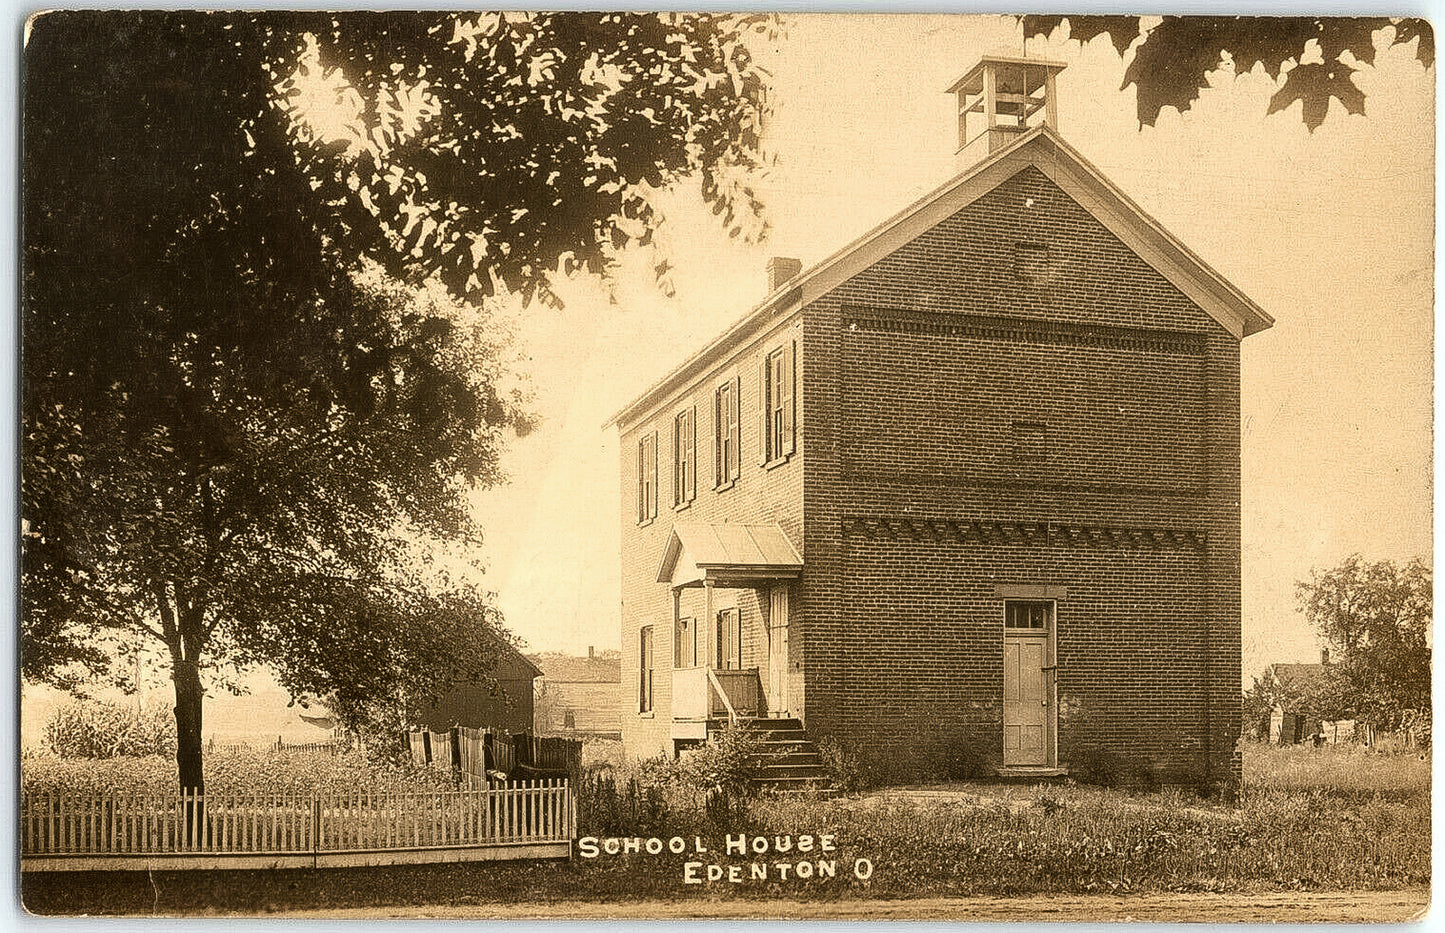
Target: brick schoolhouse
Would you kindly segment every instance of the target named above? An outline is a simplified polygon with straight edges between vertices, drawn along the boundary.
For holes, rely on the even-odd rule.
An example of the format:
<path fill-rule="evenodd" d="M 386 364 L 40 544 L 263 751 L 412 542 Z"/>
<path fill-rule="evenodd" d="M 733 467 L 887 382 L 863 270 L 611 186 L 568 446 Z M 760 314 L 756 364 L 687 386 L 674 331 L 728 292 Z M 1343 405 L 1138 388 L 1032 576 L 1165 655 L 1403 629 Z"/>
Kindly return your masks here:
<path fill-rule="evenodd" d="M 767 299 L 616 415 L 622 449 L 622 734 L 630 755 L 670 753 L 704 738 L 730 717 L 783 720 L 815 742 L 827 736 L 885 778 L 1061 773 L 1228 787 L 1237 783 L 1240 706 L 1240 342 L 1273 320 L 1138 207 L 1057 134 L 1053 89 L 1060 63 L 990 55 L 949 89 L 959 103 L 960 175 L 813 268 L 773 259 Z"/>

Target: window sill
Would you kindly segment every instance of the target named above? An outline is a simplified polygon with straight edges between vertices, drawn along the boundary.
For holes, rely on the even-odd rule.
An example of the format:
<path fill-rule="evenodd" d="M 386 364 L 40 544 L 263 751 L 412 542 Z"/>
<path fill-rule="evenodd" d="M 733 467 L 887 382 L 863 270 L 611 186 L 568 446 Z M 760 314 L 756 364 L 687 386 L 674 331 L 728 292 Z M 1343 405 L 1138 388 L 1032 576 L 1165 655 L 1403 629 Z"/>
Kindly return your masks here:
<path fill-rule="evenodd" d="M 714 486 L 714 491 L 720 493 L 732 488 L 736 484 L 736 480 L 730 480 L 725 483 Z"/>
<path fill-rule="evenodd" d="M 674 512 L 679 512 L 689 509 L 692 503 L 691 499 L 686 501 L 675 504 L 672 508 Z"/>
<path fill-rule="evenodd" d="M 655 712 L 650 710 L 648 711 L 639 713 L 637 717 L 644 719 L 655 719 Z"/>
<path fill-rule="evenodd" d="M 788 463 L 793 455 L 787 454 L 768 461 L 761 466 L 765 469 L 770 470 Z"/>
<path fill-rule="evenodd" d="M 636 524 L 639 528 L 646 527 L 654 523 L 655 518 L 648 518 L 648 519 L 640 521 Z"/>

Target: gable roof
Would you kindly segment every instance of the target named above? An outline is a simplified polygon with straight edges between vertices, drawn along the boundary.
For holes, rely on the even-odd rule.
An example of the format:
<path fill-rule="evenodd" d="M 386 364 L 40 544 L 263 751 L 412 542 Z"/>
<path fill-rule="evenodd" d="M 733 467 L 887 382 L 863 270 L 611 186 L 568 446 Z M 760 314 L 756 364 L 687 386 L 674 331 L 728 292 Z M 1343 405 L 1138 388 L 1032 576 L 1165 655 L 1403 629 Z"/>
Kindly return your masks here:
<path fill-rule="evenodd" d="M 541 669 L 543 678 L 554 683 L 620 683 L 620 658 L 603 656 L 583 657 L 548 653 L 531 655 L 530 659 Z"/>
<path fill-rule="evenodd" d="M 1028 166 L 1037 168 L 1149 265 L 1238 339 L 1272 327 L 1274 319 L 1158 223 L 1046 124 L 1021 135 L 1012 145 L 998 150 L 822 261 L 783 284 L 728 329 L 616 413 L 605 426 L 624 425 L 709 367 L 714 360 L 744 344 L 768 321 L 814 301 L 989 192 Z"/>
<path fill-rule="evenodd" d="M 1319 663 L 1277 663 L 1270 666 L 1275 680 L 1283 682 L 1307 683 L 1325 674 L 1326 665 Z"/>

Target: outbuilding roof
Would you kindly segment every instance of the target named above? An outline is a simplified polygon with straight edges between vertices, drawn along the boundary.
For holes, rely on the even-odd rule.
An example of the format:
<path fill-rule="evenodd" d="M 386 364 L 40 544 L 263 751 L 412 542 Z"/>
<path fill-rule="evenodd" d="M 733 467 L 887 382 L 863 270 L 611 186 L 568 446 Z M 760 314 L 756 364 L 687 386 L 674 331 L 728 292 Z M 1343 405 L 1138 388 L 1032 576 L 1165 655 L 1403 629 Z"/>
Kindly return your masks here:
<path fill-rule="evenodd" d="M 984 195 L 1029 165 L 1039 169 L 1141 258 L 1238 339 L 1272 327 L 1274 319 L 1158 223 L 1046 124 L 1022 134 L 1014 143 L 990 155 L 816 265 L 787 281 L 719 336 L 615 414 L 605 426 L 625 426 L 750 339 L 767 322 L 816 300 Z"/>

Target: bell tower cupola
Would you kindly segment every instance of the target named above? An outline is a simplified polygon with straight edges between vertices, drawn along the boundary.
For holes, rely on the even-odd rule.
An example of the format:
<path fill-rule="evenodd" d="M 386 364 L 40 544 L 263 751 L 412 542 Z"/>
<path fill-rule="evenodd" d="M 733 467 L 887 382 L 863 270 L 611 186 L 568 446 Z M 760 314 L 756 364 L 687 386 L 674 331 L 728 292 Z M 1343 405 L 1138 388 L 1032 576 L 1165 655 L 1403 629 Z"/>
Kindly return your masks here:
<path fill-rule="evenodd" d="M 957 163 L 961 169 L 1010 144 L 1021 135 L 1042 123 L 1058 129 L 1055 77 L 1065 67 L 1064 63 L 1027 57 L 1017 52 L 995 52 L 984 55 L 974 67 L 946 90 L 957 99 L 958 138 Z"/>

